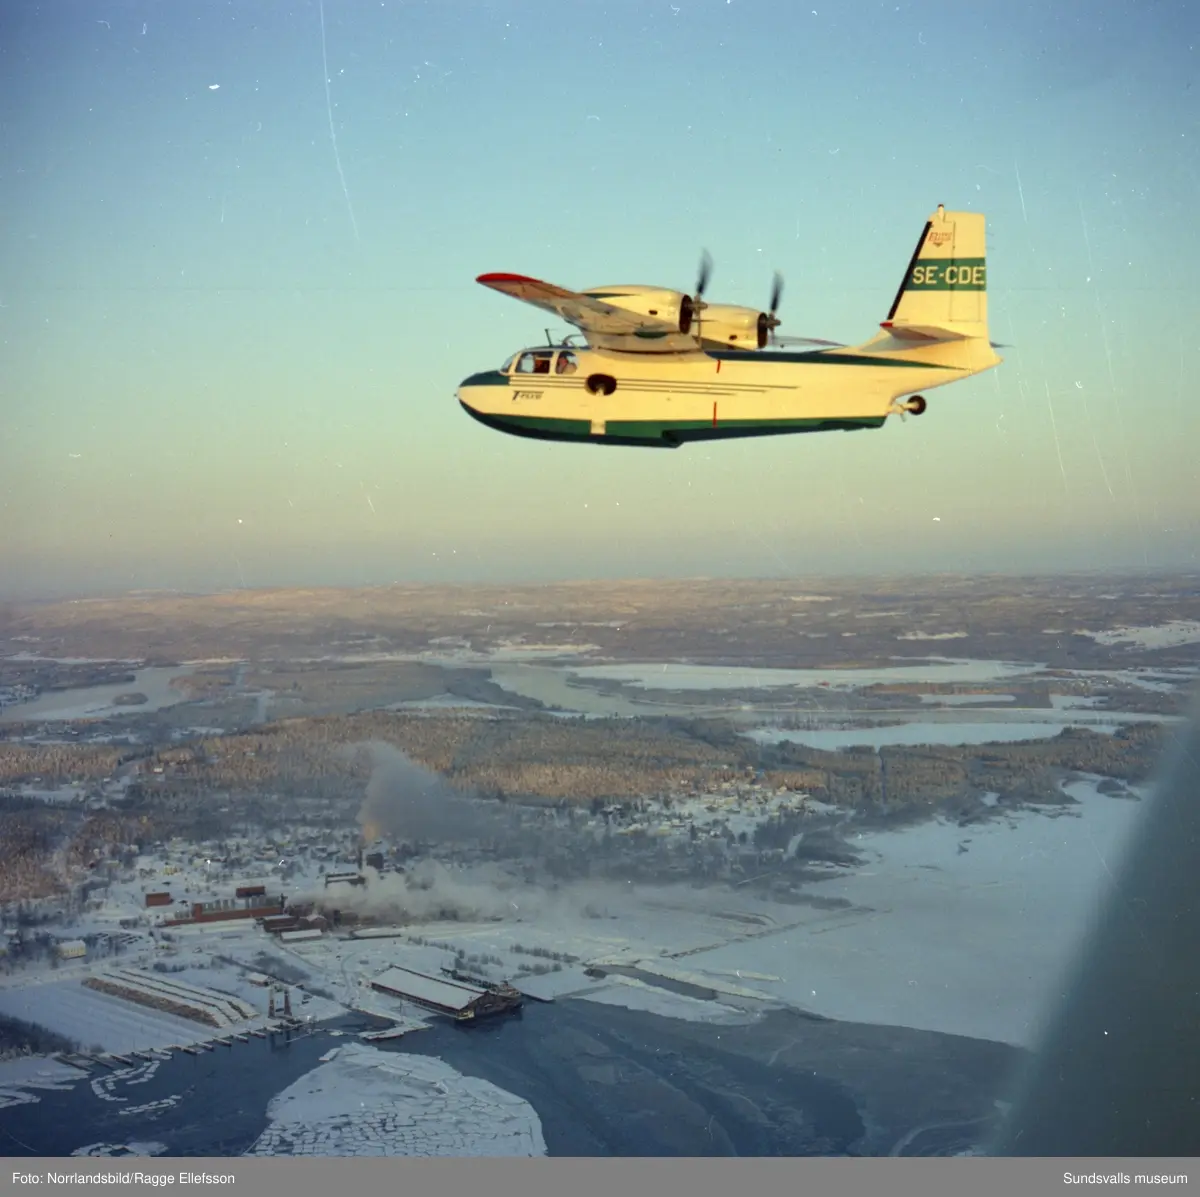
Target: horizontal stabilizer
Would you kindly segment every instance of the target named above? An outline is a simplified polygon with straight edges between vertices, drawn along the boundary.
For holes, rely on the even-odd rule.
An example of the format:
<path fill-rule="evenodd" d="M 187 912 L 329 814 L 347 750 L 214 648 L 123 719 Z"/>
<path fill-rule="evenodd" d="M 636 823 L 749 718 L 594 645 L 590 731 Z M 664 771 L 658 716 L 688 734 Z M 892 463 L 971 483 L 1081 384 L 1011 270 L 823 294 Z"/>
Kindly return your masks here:
<path fill-rule="evenodd" d="M 897 339 L 927 342 L 932 341 L 947 341 L 967 339 L 972 335 L 970 332 L 942 325 L 926 324 L 921 325 L 907 324 L 899 324 L 892 321 L 883 321 L 880 327 Z"/>

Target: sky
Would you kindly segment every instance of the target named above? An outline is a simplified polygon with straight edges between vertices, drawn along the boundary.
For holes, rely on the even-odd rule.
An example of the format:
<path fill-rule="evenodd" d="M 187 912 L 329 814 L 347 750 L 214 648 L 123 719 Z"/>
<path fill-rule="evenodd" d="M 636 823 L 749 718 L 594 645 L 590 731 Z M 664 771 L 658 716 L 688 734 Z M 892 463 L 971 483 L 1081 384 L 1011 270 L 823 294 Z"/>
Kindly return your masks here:
<path fill-rule="evenodd" d="M 841 0 L 621 0 L 578 6 L 544 0 L 238 0 L 5 0 L 0 26 L 0 598 L 75 596 L 132 590 L 633 577 L 1195 568 L 1200 561 L 1200 329 L 1195 318 L 1200 176 L 1200 9 L 1183 0 L 1046 3 Z M 459 381 L 544 338 L 545 315 L 473 283 L 481 271 L 518 271 L 577 288 L 629 281 L 691 289 L 703 248 L 715 259 L 709 300 L 765 306 L 774 269 L 786 275 L 781 333 L 861 343 L 885 316 L 924 221 L 937 204 L 987 213 L 990 329 L 1006 360 L 997 370 L 932 393 L 927 414 L 879 430 L 692 445 L 673 452 L 523 441 L 481 427 L 456 404 Z"/>

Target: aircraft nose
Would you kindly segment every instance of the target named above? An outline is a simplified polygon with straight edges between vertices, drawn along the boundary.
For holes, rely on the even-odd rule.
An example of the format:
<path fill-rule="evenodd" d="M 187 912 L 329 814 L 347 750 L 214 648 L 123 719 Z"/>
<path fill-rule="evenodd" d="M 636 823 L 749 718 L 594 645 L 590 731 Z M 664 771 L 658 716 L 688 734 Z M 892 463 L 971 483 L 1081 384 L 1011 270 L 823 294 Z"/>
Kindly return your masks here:
<path fill-rule="evenodd" d="M 480 386 L 508 386 L 508 377 L 495 370 L 473 373 L 459 384 L 460 388 Z"/>

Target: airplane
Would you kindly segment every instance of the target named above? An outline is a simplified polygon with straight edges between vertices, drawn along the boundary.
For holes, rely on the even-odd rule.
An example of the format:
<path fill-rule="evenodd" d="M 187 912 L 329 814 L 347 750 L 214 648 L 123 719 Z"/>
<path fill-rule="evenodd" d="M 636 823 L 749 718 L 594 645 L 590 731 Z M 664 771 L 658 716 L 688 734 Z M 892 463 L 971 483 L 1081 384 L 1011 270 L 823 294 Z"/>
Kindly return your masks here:
<path fill-rule="evenodd" d="M 796 351 L 775 335 L 783 279 L 776 275 L 768 310 L 706 303 L 703 298 L 712 264 L 705 254 L 694 295 L 658 287 L 617 285 L 576 292 L 515 273 L 485 273 L 476 282 L 553 313 L 580 331 L 559 343 L 532 347 L 511 356 L 499 369 L 474 373 L 461 382 L 456 395 L 465 412 L 486 426 L 512 435 L 552 441 L 672 448 L 695 441 L 881 427 L 889 415 L 920 415 L 928 408 L 923 392 L 988 370 L 1001 362 L 987 333 L 985 215 L 971 212 L 947 212 L 941 204 L 926 223 L 880 332 L 855 348 L 803 337 L 790 343 L 817 347 Z"/>

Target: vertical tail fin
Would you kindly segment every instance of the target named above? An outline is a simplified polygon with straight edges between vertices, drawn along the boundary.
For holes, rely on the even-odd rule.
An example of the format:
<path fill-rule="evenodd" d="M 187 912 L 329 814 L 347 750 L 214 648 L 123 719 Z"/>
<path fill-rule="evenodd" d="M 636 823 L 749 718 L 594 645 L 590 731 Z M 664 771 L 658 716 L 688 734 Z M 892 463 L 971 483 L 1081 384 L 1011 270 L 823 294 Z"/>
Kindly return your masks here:
<path fill-rule="evenodd" d="M 882 328 L 898 339 L 947 340 L 988 337 L 987 315 L 985 217 L 981 213 L 946 212 L 941 205 L 927 221 L 902 283 Z"/>

